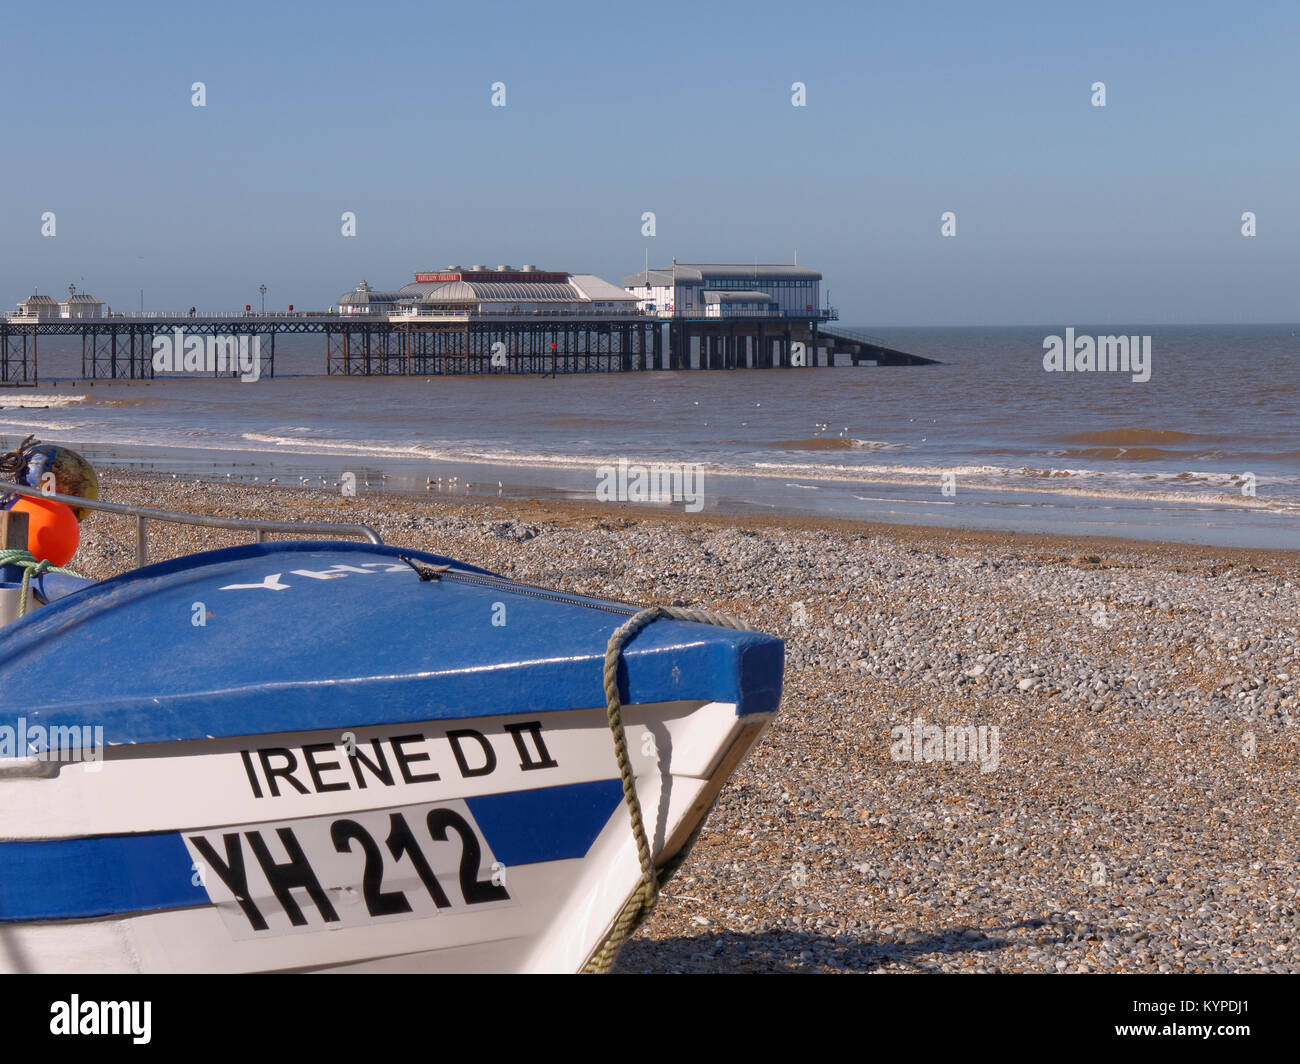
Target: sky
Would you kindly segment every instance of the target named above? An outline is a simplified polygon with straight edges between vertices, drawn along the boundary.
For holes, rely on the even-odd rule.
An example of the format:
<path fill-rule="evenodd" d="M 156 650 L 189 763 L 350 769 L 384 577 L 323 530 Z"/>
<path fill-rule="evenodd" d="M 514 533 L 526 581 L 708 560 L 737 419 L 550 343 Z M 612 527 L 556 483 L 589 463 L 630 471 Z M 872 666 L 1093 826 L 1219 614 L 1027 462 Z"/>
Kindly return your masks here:
<path fill-rule="evenodd" d="M 385 290 L 446 264 L 507 264 L 595 273 L 619 284 L 645 262 L 793 262 L 816 268 L 846 325 L 1118 324 L 1296 322 L 1300 238 L 1300 5 L 1293 3 L 765 3 L 417 3 L 236 3 L 72 3 L 6 14 L 0 81 L 0 305 L 9 309 L 35 289 L 62 298 L 71 282 L 119 310 L 138 308 L 227 311 L 260 304 L 323 309 L 363 279 Z M 1254 212 L 1256 236 L 1242 236 L 1245 211 Z M 355 213 L 355 236 L 343 236 L 343 212 Z M 940 232 L 945 211 L 955 214 L 955 236 Z M 505 83 L 505 106 L 493 106 L 493 83 Z M 194 83 L 203 82 L 206 106 L 193 107 Z M 1105 83 L 1105 107 L 1094 106 L 1094 82 Z M 645 212 L 654 212 L 655 235 L 643 235 Z"/>

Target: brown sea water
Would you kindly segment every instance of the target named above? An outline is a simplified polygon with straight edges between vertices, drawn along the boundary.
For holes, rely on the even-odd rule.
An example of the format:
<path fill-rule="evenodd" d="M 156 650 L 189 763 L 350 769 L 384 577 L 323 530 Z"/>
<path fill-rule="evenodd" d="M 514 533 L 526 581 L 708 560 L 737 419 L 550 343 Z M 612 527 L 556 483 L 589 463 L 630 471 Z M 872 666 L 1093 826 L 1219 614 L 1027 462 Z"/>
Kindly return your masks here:
<path fill-rule="evenodd" d="M 706 507 L 968 526 L 1300 547 L 1300 326 L 1091 326 L 1073 322 L 1076 335 L 1151 335 L 1151 379 L 1136 383 L 1128 372 L 1045 372 L 1043 338 L 1066 327 L 870 330 L 903 350 L 941 360 L 944 365 L 753 371 L 503 377 L 325 378 L 323 337 L 278 339 L 275 378 L 252 383 L 176 378 L 140 383 L 79 382 L 0 392 L 0 442 L 31 433 L 81 449 L 97 462 L 172 471 L 188 476 L 331 483 L 347 470 L 380 490 L 462 490 L 467 482 L 479 493 L 593 497 L 599 468 L 619 461 L 701 464 Z M 48 381 L 80 372 L 80 348 L 51 337 L 41 343 L 41 379 Z"/>

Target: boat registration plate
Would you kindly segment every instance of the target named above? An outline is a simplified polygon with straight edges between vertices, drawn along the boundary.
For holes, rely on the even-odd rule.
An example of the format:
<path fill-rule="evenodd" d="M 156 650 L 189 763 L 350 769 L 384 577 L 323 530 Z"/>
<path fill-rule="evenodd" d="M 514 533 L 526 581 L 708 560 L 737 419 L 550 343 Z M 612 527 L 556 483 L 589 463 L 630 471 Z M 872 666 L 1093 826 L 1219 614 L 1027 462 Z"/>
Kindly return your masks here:
<path fill-rule="evenodd" d="M 202 884 L 236 940 L 415 919 L 513 904 L 505 868 L 497 861 L 464 800 L 205 830 L 184 833 L 197 881 Z"/>

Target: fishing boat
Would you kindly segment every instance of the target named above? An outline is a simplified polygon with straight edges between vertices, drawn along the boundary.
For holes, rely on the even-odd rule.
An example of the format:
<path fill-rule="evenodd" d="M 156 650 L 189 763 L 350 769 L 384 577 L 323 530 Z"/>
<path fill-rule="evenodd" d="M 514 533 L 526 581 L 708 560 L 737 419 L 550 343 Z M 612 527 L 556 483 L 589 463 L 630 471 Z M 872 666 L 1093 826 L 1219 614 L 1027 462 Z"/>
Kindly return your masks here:
<path fill-rule="evenodd" d="M 783 671 L 782 641 L 708 614 L 653 609 L 522 584 L 448 557 L 387 545 L 366 526 L 289 524 L 153 510 L 45 491 L 44 498 L 135 519 L 138 567 L 98 583 L 27 565 L 29 608 L 0 628 L 0 971 L 17 972 L 558 972 L 605 971 L 690 847 L 722 786 L 777 712 Z M 157 520 L 249 530 L 257 542 L 149 564 L 148 527 Z M 5 483 L 0 490 L 31 496 L 36 489 Z M 0 579 L 13 586 L 23 574 L 11 567 Z"/>

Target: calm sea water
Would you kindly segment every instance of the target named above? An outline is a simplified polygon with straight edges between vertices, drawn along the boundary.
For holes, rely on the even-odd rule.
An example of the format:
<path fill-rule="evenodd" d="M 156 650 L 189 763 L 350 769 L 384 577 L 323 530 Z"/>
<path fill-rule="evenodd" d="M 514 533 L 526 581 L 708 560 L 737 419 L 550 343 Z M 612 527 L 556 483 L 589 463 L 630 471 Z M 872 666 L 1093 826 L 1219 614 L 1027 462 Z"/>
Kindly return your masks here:
<path fill-rule="evenodd" d="M 278 340 L 276 378 L 252 383 L 183 379 L 0 391 L 0 443 L 28 433 L 76 447 L 101 464 L 291 485 L 352 471 L 374 490 L 452 491 L 519 496 L 595 497 L 599 465 L 627 461 L 702 463 L 706 510 L 779 512 L 972 527 L 1300 548 L 1300 326 L 1152 327 L 1071 323 L 1078 334 L 1146 334 L 1152 336 L 1152 374 L 1144 384 L 1118 373 L 1048 373 L 1043 370 L 1043 338 L 1065 328 L 869 329 L 903 350 L 942 360 L 943 366 L 561 376 L 551 378 L 323 378 L 323 337 Z M 41 340 L 41 378 L 69 377 L 80 369 L 80 347 Z"/>

